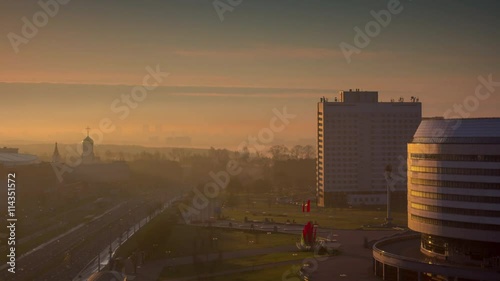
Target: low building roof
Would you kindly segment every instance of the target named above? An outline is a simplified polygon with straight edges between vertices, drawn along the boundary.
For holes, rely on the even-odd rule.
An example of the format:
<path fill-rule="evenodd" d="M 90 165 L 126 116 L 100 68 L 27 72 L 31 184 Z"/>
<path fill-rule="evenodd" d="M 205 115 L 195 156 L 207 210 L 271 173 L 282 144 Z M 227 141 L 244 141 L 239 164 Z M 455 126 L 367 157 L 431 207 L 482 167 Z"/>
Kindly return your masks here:
<path fill-rule="evenodd" d="M 27 154 L 9 153 L 0 152 L 0 164 L 7 166 L 25 165 L 32 164 L 40 163 L 40 161 L 36 155 Z"/>

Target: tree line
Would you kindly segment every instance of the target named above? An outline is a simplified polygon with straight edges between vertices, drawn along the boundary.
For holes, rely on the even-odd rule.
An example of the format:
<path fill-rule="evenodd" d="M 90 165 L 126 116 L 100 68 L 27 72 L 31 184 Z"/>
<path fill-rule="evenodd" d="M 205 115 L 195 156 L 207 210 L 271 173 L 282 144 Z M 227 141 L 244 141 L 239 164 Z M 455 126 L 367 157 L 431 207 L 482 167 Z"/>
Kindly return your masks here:
<path fill-rule="evenodd" d="M 298 145 L 290 147 L 283 145 L 272 145 L 263 153 L 251 153 L 247 147 L 243 147 L 240 151 L 232 151 L 225 149 L 217 149 L 212 147 L 204 152 L 193 153 L 189 149 L 175 148 L 168 153 L 150 152 L 143 152 L 127 157 L 132 171 L 143 184 L 146 180 L 158 186 L 167 180 L 174 185 L 181 185 L 187 188 L 195 186 L 202 186 L 211 180 L 209 173 L 225 170 L 228 162 L 232 160 L 237 161 L 242 170 L 238 176 L 231 178 L 229 184 L 225 190 L 226 196 L 234 198 L 238 195 L 253 193 L 257 194 L 268 193 L 284 196 L 296 192 L 307 192 L 313 194 L 316 181 L 316 157 L 314 148 L 309 145 L 304 146 Z"/>

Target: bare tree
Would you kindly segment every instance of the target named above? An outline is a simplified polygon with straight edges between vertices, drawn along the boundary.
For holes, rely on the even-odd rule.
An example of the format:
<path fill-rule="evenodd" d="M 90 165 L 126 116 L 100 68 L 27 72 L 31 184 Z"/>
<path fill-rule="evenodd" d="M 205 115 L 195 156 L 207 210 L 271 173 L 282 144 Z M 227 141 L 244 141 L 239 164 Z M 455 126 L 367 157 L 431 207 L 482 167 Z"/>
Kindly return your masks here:
<path fill-rule="evenodd" d="M 240 159 L 245 162 L 248 162 L 250 155 L 249 150 L 247 146 L 245 146 L 242 149 L 241 153 L 240 151 Z"/>
<path fill-rule="evenodd" d="M 107 160 L 114 160 L 115 158 L 115 153 L 111 152 L 113 151 L 107 150 L 105 152 L 105 156 Z"/>
<path fill-rule="evenodd" d="M 285 160 L 289 158 L 289 149 L 284 145 L 275 145 L 271 147 L 270 146 L 269 153 L 272 155 L 272 159 L 275 160 Z"/>
<path fill-rule="evenodd" d="M 293 159 L 298 159 L 302 158 L 304 149 L 304 147 L 300 145 L 296 145 L 290 149 L 290 158 Z"/>
<path fill-rule="evenodd" d="M 191 155 L 191 151 L 187 150 L 189 149 L 181 148 L 174 148 L 170 151 L 169 155 L 173 161 L 183 162 L 187 160 Z"/>
<path fill-rule="evenodd" d="M 306 159 L 314 159 L 316 156 L 316 152 L 312 145 L 307 145 L 303 147 L 303 158 Z"/>

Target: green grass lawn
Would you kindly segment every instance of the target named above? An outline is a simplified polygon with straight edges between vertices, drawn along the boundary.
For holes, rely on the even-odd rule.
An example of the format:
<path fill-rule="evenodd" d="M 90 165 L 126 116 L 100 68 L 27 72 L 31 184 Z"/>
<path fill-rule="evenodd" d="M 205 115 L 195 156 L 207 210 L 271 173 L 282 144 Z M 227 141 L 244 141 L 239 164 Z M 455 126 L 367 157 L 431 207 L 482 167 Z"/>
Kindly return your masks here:
<path fill-rule="evenodd" d="M 133 252 L 139 250 L 147 252 L 148 259 L 161 259 L 171 257 L 190 256 L 194 253 L 202 254 L 222 251 L 226 252 L 250 249 L 267 248 L 288 245 L 295 245 L 295 242 L 299 241 L 300 237 L 296 235 L 277 233 L 269 234 L 259 231 L 255 232 L 232 229 L 211 228 L 191 225 L 176 224 L 172 217 L 176 210 L 172 208 L 155 218 L 124 244 L 117 250 L 117 256 L 127 257 Z"/>
<path fill-rule="evenodd" d="M 342 209 L 334 208 L 321 208 L 313 206 L 310 213 L 303 213 L 300 205 L 286 205 L 268 204 L 261 201 L 257 201 L 250 206 L 243 204 L 236 208 L 224 208 L 222 213 L 224 217 L 228 217 L 237 221 L 243 221 L 246 216 L 250 220 L 264 221 L 265 218 L 272 219 L 276 222 L 285 223 L 288 219 L 291 223 L 294 219 L 296 223 L 305 224 L 309 221 L 317 221 L 321 227 L 325 227 L 341 229 L 355 229 L 359 228 L 363 225 L 377 225 L 382 224 L 385 220 L 386 214 L 385 207 L 379 210 L 363 209 L 354 209 L 346 208 Z M 405 227 L 407 224 L 407 212 L 392 212 L 393 223 Z"/>
<path fill-rule="evenodd" d="M 246 231 L 215 228 L 210 229 L 205 227 L 185 225 L 175 225 L 169 236 L 165 238 L 167 243 L 158 251 L 163 252 L 171 251 L 173 256 L 187 256 L 192 255 L 197 249 L 199 253 L 224 251 L 223 252 L 262 248 L 267 248 L 288 245 L 294 245 L 299 239 L 298 235 L 282 234 L 278 233 L 268 234 L 265 232 L 256 232 L 254 233 Z M 196 241 L 204 241 L 202 242 L 194 242 Z"/>
<path fill-rule="evenodd" d="M 175 278 L 179 278 L 191 276 L 195 276 L 198 274 L 207 274 L 223 272 L 233 270 L 254 268 L 252 267 L 257 266 L 279 262 L 290 261 L 296 261 L 299 265 L 303 259 L 313 256 L 313 253 L 307 252 L 282 252 L 278 253 L 274 253 L 249 257 L 240 258 L 225 260 L 218 262 L 214 261 L 203 265 L 187 265 L 172 267 L 167 266 L 163 270 L 158 280 L 169 280 Z M 290 269 L 292 265 L 288 265 L 281 273 L 282 274 L 286 269 Z M 219 280 L 219 276 L 215 279 Z M 255 279 L 247 279 L 251 281 Z"/>
<path fill-rule="evenodd" d="M 222 276 L 218 276 L 215 280 L 220 281 L 253 281 L 257 280 L 262 281 L 272 281 L 281 280 L 285 274 L 285 278 L 290 278 L 284 280 L 299 280 L 298 277 L 294 278 L 294 275 L 289 275 L 286 273 L 292 273 L 294 266 L 292 265 L 282 265 L 280 266 L 272 267 L 264 269 L 254 271 L 250 271 L 239 273 L 226 275 Z"/>

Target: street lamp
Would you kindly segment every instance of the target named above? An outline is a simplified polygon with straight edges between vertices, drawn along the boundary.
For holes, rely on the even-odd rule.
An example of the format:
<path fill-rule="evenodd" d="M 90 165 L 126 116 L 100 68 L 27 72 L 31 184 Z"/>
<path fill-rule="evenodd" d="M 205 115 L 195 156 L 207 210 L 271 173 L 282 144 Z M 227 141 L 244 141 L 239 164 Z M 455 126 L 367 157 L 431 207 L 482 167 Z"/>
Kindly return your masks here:
<path fill-rule="evenodd" d="M 385 168 L 385 176 L 387 192 L 387 209 L 386 222 L 386 226 L 392 226 L 391 208 L 391 204 L 390 201 L 391 197 L 390 195 L 393 183 L 392 180 L 392 167 L 389 163 Z"/>
<path fill-rule="evenodd" d="M 110 223 L 109 225 L 109 261 L 111 261 L 112 257 L 112 245 L 111 230 L 112 227 Z"/>

